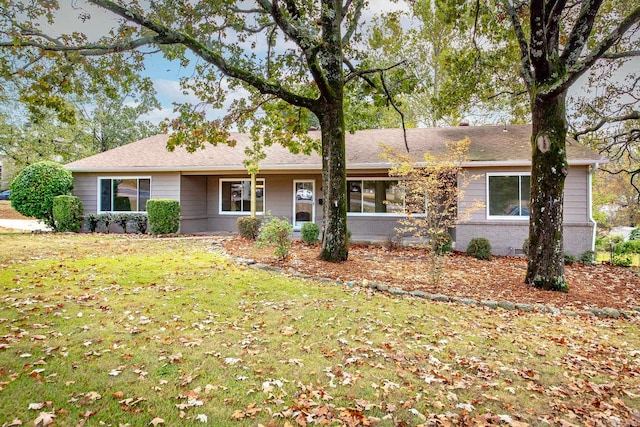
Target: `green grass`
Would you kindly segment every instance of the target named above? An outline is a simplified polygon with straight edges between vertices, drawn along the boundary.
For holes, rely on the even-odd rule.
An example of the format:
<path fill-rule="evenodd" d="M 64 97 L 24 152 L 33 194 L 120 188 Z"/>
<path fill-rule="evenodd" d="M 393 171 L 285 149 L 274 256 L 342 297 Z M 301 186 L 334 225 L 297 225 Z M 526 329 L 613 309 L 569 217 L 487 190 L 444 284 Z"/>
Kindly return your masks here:
<path fill-rule="evenodd" d="M 98 235 L 0 235 L 0 426 L 17 419 L 30 426 L 42 411 L 55 415 L 55 425 L 117 425 L 146 426 L 159 417 L 168 425 L 201 425 L 205 415 L 210 425 L 291 425 L 326 422 L 330 425 L 363 425 L 370 420 L 382 425 L 409 425 L 448 420 L 462 424 L 499 423 L 499 416 L 535 425 L 543 422 L 586 424 L 609 412 L 632 424 L 631 411 L 640 404 L 640 375 L 640 342 L 638 320 L 621 321 L 492 310 L 405 298 L 394 298 L 361 288 L 292 279 L 235 265 L 206 239 L 167 239 Z"/>

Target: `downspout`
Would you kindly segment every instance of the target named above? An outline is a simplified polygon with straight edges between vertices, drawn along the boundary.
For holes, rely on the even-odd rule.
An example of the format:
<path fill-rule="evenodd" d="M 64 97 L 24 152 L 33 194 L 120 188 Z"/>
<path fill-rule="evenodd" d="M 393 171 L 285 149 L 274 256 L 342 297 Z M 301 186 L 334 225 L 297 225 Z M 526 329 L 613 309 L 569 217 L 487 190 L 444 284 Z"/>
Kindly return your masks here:
<path fill-rule="evenodd" d="M 599 167 L 599 163 L 595 162 L 590 168 L 588 176 L 588 217 L 589 221 L 593 224 L 592 238 L 591 251 L 595 251 L 595 246 L 597 227 L 597 223 L 593 217 L 593 200 L 592 187 L 593 175 Z"/>

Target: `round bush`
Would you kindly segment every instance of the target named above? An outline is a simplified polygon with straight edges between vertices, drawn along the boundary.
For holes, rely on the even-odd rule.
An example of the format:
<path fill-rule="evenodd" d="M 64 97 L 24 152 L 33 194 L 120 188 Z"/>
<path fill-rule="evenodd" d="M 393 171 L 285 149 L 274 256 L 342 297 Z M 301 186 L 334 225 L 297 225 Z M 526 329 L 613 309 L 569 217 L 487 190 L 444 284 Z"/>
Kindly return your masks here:
<path fill-rule="evenodd" d="M 66 195 L 55 196 L 53 203 L 53 216 L 56 226 L 56 231 L 64 231 L 79 232 L 82 225 L 83 209 L 83 205 L 81 201 L 78 197 Z"/>
<path fill-rule="evenodd" d="M 147 201 L 147 211 L 149 227 L 151 231 L 154 235 L 163 234 L 170 234 L 175 233 L 178 231 L 180 223 L 180 206 L 178 200 L 162 199 L 152 199 Z"/>
<path fill-rule="evenodd" d="M 491 246 L 489 240 L 485 238 L 473 238 L 469 243 L 467 250 L 467 254 L 477 259 L 484 260 L 491 260 Z"/>
<path fill-rule="evenodd" d="M 55 229 L 55 221 L 53 213 L 54 200 L 56 196 L 69 194 L 73 188 L 73 178 L 71 173 L 55 162 L 44 161 L 28 166 L 21 171 L 10 184 L 12 207 L 24 216 L 33 217 L 41 220 L 46 224 Z"/>
<path fill-rule="evenodd" d="M 240 236 L 248 239 L 255 240 L 259 233 L 260 227 L 262 223 L 261 219 L 256 217 L 247 217 L 239 217 L 237 221 L 237 226 Z"/>
<path fill-rule="evenodd" d="M 303 241 L 308 244 L 316 244 L 319 240 L 319 228 L 317 224 L 310 222 L 305 222 L 301 228 L 301 237 Z"/>

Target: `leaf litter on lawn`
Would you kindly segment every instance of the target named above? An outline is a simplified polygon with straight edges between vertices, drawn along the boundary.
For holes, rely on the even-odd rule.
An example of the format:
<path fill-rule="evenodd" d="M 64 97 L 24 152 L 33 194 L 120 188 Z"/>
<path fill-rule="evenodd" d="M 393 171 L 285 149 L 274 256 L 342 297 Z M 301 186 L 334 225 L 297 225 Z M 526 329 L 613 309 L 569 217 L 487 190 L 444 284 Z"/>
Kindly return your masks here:
<path fill-rule="evenodd" d="M 503 425 L 572 424 L 632 425 L 637 422 L 640 391 L 640 342 L 637 319 L 629 321 L 523 313 L 437 303 L 408 298 L 394 298 L 366 289 L 292 279 L 236 265 L 215 249 L 213 239 L 165 239 L 108 237 L 109 245 L 95 245 L 95 236 L 37 236 L 42 252 L 32 240 L 32 259 L 14 263 L 0 274 L 0 424 L 21 423 L 48 422 L 58 425 L 92 423 L 140 425 L 159 424 L 268 425 L 364 425 L 499 424 Z M 73 256 L 61 260 L 51 255 L 53 247 L 65 244 L 75 248 Z M 0 244 L 25 244 L 15 237 Z"/>

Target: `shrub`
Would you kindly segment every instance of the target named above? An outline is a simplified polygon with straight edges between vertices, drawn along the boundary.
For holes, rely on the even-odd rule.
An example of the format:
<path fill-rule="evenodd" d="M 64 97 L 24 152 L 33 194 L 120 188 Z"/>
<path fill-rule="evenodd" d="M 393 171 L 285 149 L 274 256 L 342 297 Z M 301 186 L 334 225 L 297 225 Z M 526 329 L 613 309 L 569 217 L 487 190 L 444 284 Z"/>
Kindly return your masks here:
<path fill-rule="evenodd" d="M 99 222 L 99 218 L 97 214 L 90 213 L 85 216 L 85 219 L 87 223 L 87 227 L 90 232 L 95 232 L 97 228 Z"/>
<path fill-rule="evenodd" d="M 467 254 L 477 259 L 484 260 L 490 260 L 492 255 L 491 250 L 491 246 L 489 240 L 485 238 L 473 238 L 469 243 L 467 250 Z"/>
<path fill-rule="evenodd" d="M 628 240 L 630 241 L 621 242 L 616 245 L 614 251 L 617 254 L 629 254 L 640 253 L 640 240 Z"/>
<path fill-rule="evenodd" d="M 240 217 L 237 221 L 237 226 L 240 236 L 244 238 L 255 240 L 259 233 L 260 227 L 262 223 L 261 219 L 256 217 Z"/>
<path fill-rule="evenodd" d="M 125 234 L 127 233 L 127 225 L 130 219 L 130 215 L 126 213 L 121 213 L 116 215 L 115 214 L 114 221 L 115 223 L 120 226 Z"/>
<path fill-rule="evenodd" d="M 401 247 L 402 245 L 402 237 L 397 234 L 388 234 L 384 243 L 384 246 L 387 250 L 392 251 L 397 249 Z"/>
<path fill-rule="evenodd" d="M 580 258 L 580 262 L 584 264 L 589 265 L 595 264 L 596 257 L 596 253 L 594 251 L 588 250 L 581 254 L 579 260 Z"/>
<path fill-rule="evenodd" d="M 276 218 L 271 218 L 261 228 L 258 238 L 258 246 L 260 247 L 269 245 L 271 246 L 275 246 L 274 255 L 277 258 L 284 261 L 288 258 L 290 252 L 291 244 L 290 236 L 293 230 L 292 226 L 287 220 Z"/>
<path fill-rule="evenodd" d="M 110 213 L 103 213 L 98 215 L 98 222 L 103 224 L 105 229 L 105 233 L 109 233 L 110 224 L 114 221 L 114 216 Z"/>
<path fill-rule="evenodd" d="M 317 224 L 312 222 L 305 222 L 301 228 L 301 237 L 303 241 L 308 244 L 316 244 L 319 240 L 319 234 L 320 230 Z"/>
<path fill-rule="evenodd" d="M 131 221 L 134 223 L 135 232 L 141 234 L 142 234 L 146 233 L 148 221 L 147 215 L 145 214 L 140 213 L 136 213 L 134 214 L 130 214 Z"/>
<path fill-rule="evenodd" d="M 178 200 L 162 199 L 152 199 L 147 201 L 147 206 L 148 223 L 151 231 L 154 235 L 163 234 L 170 234 L 175 233 L 179 230 L 180 210 L 180 206 Z"/>
<path fill-rule="evenodd" d="M 631 266 L 632 262 L 632 256 L 629 254 L 625 254 L 623 255 L 616 255 L 613 257 L 612 264 L 615 266 L 619 266 L 626 267 Z"/>
<path fill-rule="evenodd" d="M 82 203 L 78 197 L 67 195 L 61 195 L 55 197 L 53 201 L 53 209 L 52 209 L 54 221 L 56 225 L 56 231 L 67 231 L 76 232 L 80 231 L 82 225 L 83 207 Z"/>
<path fill-rule="evenodd" d="M 14 209 L 23 215 L 40 219 L 46 224 L 55 229 L 55 221 L 53 215 L 53 201 L 56 196 L 70 194 L 73 187 L 73 179 L 72 174 L 57 163 L 45 161 L 33 164 L 23 169 L 10 184 L 11 198 L 11 204 Z"/>
<path fill-rule="evenodd" d="M 640 240 L 640 228 L 634 228 L 631 232 L 629 238 L 629 240 L 634 240 L 632 241 Z"/>
<path fill-rule="evenodd" d="M 564 264 L 569 266 L 574 264 L 576 261 L 576 257 L 570 254 L 566 253 L 564 255 Z"/>

